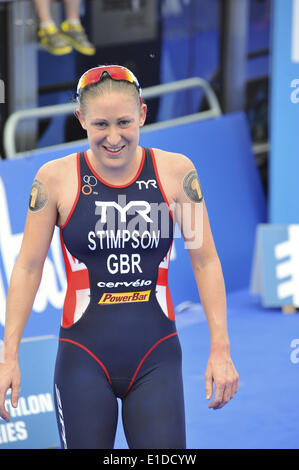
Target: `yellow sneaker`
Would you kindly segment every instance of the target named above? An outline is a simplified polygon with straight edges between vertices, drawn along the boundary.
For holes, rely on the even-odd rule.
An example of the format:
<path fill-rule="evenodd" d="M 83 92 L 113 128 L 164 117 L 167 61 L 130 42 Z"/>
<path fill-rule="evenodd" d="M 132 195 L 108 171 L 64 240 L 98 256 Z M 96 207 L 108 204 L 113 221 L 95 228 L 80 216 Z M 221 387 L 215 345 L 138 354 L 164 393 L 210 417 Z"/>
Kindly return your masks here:
<path fill-rule="evenodd" d="M 85 55 L 94 55 L 96 51 L 95 46 L 89 41 L 87 37 L 84 29 L 80 23 L 75 25 L 69 24 L 67 20 L 61 24 L 61 34 L 66 41 L 75 49 L 79 52 Z"/>
<path fill-rule="evenodd" d="M 55 55 L 64 55 L 72 52 L 72 48 L 69 43 L 65 41 L 65 40 L 59 32 L 56 26 L 53 24 L 43 28 L 39 28 L 38 32 L 38 36 L 40 44 L 49 52 Z"/>

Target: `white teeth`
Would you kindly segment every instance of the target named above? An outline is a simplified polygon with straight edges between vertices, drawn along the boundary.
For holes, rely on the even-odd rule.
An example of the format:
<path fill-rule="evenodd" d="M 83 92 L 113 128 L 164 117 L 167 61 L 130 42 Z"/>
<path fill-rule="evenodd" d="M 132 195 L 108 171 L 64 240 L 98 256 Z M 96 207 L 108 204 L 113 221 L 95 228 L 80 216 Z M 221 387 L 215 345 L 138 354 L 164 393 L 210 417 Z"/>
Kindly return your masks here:
<path fill-rule="evenodd" d="M 106 147 L 108 151 L 115 152 L 119 152 L 117 151 L 121 150 L 122 147 L 116 148 L 112 148 Z"/>

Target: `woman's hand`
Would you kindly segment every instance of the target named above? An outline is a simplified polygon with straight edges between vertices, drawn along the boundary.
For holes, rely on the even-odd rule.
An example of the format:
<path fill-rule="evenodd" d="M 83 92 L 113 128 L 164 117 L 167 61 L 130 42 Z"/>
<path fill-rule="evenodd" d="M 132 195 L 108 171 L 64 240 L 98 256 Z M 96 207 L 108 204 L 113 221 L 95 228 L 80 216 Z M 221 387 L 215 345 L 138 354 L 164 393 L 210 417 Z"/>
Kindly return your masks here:
<path fill-rule="evenodd" d="M 8 412 L 5 407 L 5 400 L 8 389 L 11 388 L 11 403 L 14 408 L 16 408 L 18 404 L 19 393 L 20 385 L 20 371 L 18 361 L 14 360 L 0 363 L 0 416 L 7 421 L 11 420 Z"/>
<path fill-rule="evenodd" d="M 221 351 L 217 351 L 215 352 L 211 352 L 207 365 L 205 376 L 206 390 L 206 398 L 207 400 L 211 399 L 213 392 L 213 382 L 215 385 L 215 390 L 214 399 L 208 406 L 209 408 L 218 409 L 222 408 L 227 403 L 230 401 L 238 390 L 238 384 L 239 376 L 230 357 L 229 353 Z"/>

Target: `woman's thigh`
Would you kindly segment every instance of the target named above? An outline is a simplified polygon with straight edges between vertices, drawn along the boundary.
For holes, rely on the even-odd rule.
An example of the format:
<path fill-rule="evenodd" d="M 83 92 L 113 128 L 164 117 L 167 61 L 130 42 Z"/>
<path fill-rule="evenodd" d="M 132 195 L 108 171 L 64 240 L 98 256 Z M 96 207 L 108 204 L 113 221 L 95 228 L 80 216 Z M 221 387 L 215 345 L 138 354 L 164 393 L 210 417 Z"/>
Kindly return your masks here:
<path fill-rule="evenodd" d="M 130 448 L 143 449 L 186 449 L 184 396 L 183 389 L 182 374 L 180 364 L 172 363 L 163 363 L 149 371 L 136 382 L 126 397 L 122 400 L 122 413 L 124 429 L 128 444 Z"/>
<path fill-rule="evenodd" d="M 60 342 L 56 361 L 54 381 L 54 397 L 57 421 L 62 448 L 85 449 L 99 449 L 103 448 L 112 449 L 114 444 L 118 415 L 118 405 L 117 400 L 105 375 L 99 364 L 85 351 L 72 344 Z"/>

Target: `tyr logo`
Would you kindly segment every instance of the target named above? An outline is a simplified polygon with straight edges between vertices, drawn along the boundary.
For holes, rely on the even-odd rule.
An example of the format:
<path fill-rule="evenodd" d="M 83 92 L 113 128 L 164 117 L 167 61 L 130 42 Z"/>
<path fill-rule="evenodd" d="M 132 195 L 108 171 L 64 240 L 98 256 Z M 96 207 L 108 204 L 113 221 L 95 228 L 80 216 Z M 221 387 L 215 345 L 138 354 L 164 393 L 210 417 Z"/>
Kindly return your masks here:
<path fill-rule="evenodd" d="M 145 185 L 145 189 L 149 189 L 149 185 L 150 185 L 157 189 L 157 181 L 153 179 L 152 180 L 144 181 L 143 180 L 137 181 L 136 182 L 138 186 L 139 190 L 141 190 Z"/>
<path fill-rule="evenodd" d="M 120 222 L 126 222 L 126 215 L 129 210 L 135 208 L 135 212 L 142 216 L 146 222 L 153 222 L 151 218 L 146 215 L 151 211 L 151 207 L 148 201 L 131 201 L 123 207 L 114 201 L 107 201 L 109 202 L 101 201 L 94 201 L 97 207 L 101 208 L 101 223 L 105 224 L 107 221 L 107 207 L 114 207 L 120 214 Z M 96 209 L 96 214 L 98 213 Z"/>

